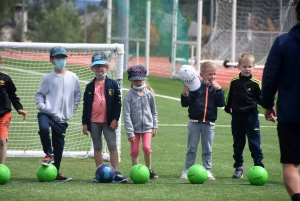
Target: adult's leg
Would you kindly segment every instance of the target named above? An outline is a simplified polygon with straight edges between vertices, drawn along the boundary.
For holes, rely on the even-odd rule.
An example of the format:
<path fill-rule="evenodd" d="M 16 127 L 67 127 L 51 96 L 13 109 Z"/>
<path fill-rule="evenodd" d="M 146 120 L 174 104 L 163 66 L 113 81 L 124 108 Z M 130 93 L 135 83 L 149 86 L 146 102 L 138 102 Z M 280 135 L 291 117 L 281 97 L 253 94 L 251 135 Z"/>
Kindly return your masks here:
<path fill-rule="evenodd" d="M 283 170 L 283 177 L 285 186 L 290 196 L 292 196 L 297 193 L 300 193 L 300 180 L 299 169 L 299 165 L 289 164 L 282 164 Z"/>

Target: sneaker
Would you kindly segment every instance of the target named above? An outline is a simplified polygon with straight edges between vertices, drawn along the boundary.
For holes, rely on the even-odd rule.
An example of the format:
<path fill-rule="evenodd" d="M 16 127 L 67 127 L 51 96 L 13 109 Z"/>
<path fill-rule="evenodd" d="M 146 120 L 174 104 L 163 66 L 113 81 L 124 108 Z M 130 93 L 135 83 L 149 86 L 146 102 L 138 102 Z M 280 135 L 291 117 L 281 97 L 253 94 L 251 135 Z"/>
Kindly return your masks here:
<path fill-rule="evenodd" d="M 54 155 L 52 154 L 50 155 L 46 155 L 41 162 L 40 165 L 46 166 L 50 166 L 48 165 L 54 163 Z"/>
<path fill-rule="evenodd" d="M 179 178 L 184 179 L 188 179 L 187 175 L 188 171 L 189 170 L 183 170 L 182 173 L 181 177 Z"/>
<path fill-rule="evenodd" d="M 127 178 L 126 178 L 123 176 L 122 175 L 118 170 L 117 172 L 116 170 L 115 175 L 114 181 L 120 183 L 127 183 L 128 182 Z"/>
<path fill-rule="evenodd" d="M 242 167 L 238 167 L 234 169 L 236 170 L 235 171 L 232 177 L 233 178 L 243 178 L 243 171 L 244 171 Z"/>
<path fill-rule="evenodd" d="M 154 179 L 158 178 L 158 176 L 153 170 L 149 169 L 150 173 L 150 179 Z"/>
<path fill-rule="evenodd" d="M 73 179 L 71 178 L 65 177 L 63 174 L 59 173 L 56 178 L 55 180 L 58 181 L 69 181 Z"/>
<path fill-rule="evenodd" d="M 95 176 L 91 181 L 95 183 L 99 183 L 99 182 L 96 178 Z"/>
<path fill-rule="evenodd" d="M 208 174 L 207 179 L 210 180 L 215 180 L 215 178 L 209 169 L 208 171 L 207 169 L 207 176 Z"/>

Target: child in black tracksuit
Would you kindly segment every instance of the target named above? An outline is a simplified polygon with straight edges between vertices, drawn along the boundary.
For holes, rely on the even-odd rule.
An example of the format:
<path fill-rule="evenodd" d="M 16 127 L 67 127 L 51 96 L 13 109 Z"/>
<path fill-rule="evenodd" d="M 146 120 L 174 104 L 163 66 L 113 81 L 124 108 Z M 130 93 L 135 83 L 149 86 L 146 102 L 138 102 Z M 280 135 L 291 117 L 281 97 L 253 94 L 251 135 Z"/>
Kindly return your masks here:
<path fill-rule="evenodd" d="M 231 114 L 232 118 L 231 124 L 233 139 L 233 145 L 234 153 L 233 157 L 235 162 L 234 161 L 233 167 L 235 168 L 235 172 L 231 178 L 242 178 L 244 169 L 243 168 L 243 152 L 246 142 L 246 135 L 247 135 L 249 147 L 255 166 L 259 166 L 264 167 L 262 162 L 263 156 L 262 151 L 260 147 L 261 143 L 260 136 L 260 128 L 258 116 L 257 104 L 260 104 L 260 96 L 261 86 L 260 81 L 252 77 L 252 71 L 254 67 L 255 58 L 251 54 L 243 53 L 239 55 L 238 63 L 237 67 L 239 68 L 240 72 L 239 76 L 231 79 L 230 86 L 228 93 L 226 97 L 225 110 L 227 113 Z"/>

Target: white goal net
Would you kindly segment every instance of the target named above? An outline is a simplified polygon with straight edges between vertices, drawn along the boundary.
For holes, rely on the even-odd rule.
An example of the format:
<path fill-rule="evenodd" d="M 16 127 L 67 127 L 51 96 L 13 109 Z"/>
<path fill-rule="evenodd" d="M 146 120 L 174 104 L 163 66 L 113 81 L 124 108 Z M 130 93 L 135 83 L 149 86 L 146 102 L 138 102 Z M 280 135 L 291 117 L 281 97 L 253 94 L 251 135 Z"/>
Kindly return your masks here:
<path fill-rule="evenodd" d="M 86 84 L 93 80 L 93 74 L 90 68 L 92 54 L 98 51 L 104 51 L 110 58 L 112 64 L 108 76 L 118 82 L 120 88 L 122 88 L 123 78 L 124 48 L 123 44 L 77 44 L 55 43 L 27 43 L 5 42 L 0 42 L 0 53 L 2 57 L 2 71 L 10 75 L 17 89 L 17 93 L 20 98 L 25 110 L 29 113 L 29 117 L 25 122 L 22 117 L 13 108 L 13 116 L 9 130 L 9 138 L 7 146 L 7 156 L 27 156 L 44 156 L 38 132 L 38 126 L 37 115 L 38 111 L 35 104 L 35 94 L 39 86 L 44 75 L 52 71 L 54 66 L 49 62 L 49 52 L 52 47 L 59 45 L 66 49 L 68 56 L 66 68 L 74 73 L 78 76 L 82 93 L 81 101 L 77 110 L 72 118 L 68 122 L 69 126 L 66 133 L 64 151 L 63 155 L 69 157 L 93 157 L 93 147 L 91 141 L 91 137 L 83 135 L 82 130 L 82 99 Z M 119 153 L 121 153 L 121 118 L 117 131 L 117 142 Z M 107 147 L 104 142 L 103 151 L 105 160 L 109 159 Z"/>
<path fill-rule="evenodd" d="M 258 64 L 264 65 L 270 48 L 277 37 L 283 33 L 287 32 L 296 24 L 295 13 L 295 4 L 296 0 L 215 0 L 215 8 L 214 23 L 209 41 L 202 47 L 202 58 L 206 59 L 221 60 L 231 60 L 232 22 L 233 2 L 236 1 L 236 38 L 235 45 L 236 52 L 235 59 L 242 52 L 248 52 L 254 55 L 255 59 Z"/>

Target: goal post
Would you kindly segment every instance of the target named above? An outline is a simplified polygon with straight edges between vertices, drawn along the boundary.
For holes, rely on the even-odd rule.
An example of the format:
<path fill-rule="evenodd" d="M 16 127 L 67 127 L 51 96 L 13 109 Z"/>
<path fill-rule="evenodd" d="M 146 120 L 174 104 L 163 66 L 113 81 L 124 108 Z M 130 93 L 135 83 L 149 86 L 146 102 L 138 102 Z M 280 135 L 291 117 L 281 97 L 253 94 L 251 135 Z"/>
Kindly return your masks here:
<path fill-rule="evenodd" d="M 1 70 L 5 73 L 9 74 L 17 88 L 17 94 L 20 98 L 24 108 L 24 110 L 28 112 L 29 116 L 27 120 L 23 122 L 23 117 L 18 114 L 14 109 L 12 109 L 13 115 L 9 131 L 7 147 L 7 157 L 39 157 L 45 155 L 43 151 L 38 132 L 38 126 L 37 115 L 38 111 L 35 104 L 35 96 L 42 79 L 45 74 L 49 73 L 54 69 L 53 65 L 49 62 L 49 55 L 50 49 L 54 46 L 61 46 L 66 49 L 68 56 L 66 68 L 75 73 L 79 79 L 81 90 L 81 101 L 77 110 L 69 121 L 65 139 L 65 144 L 63 156 L 68 157 L 93 157 L 94 152 L 91 137 L 83 135 L 82 130 L 82 115 L 83 95 L 86 84 L 92 81 L 94 77 L 90 67 L 92 55 L 98 51 L 103 51 L 107 54 L 112 65 L 108 73 L 108 77 L 116 80 L 122 94 L 124 57 L 124 44 L 112 44 L 54 43 L 30 43 L 8 42 L 0 42 L 0 52 L 2 59 L 2 65 Z M 117 131 L 117 144 L 119 155 L 121 154 L 121 114 Z M 109 160 L 109 155 L 105 141 L 103 138 L 103 154 L 104 160 Z"/>

